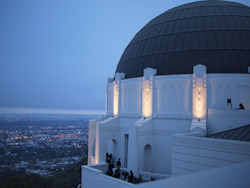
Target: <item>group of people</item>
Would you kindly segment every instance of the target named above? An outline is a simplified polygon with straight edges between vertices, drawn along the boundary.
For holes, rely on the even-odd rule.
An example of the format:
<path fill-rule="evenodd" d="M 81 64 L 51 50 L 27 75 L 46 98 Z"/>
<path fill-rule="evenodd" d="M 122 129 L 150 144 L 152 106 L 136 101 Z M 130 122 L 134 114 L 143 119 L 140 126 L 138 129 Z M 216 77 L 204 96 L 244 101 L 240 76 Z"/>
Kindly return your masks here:
<path fill-rule="evenodd" d="M 130 176 L 128 172 L 125 173 L 124 180 L 127 182 L 134 183 L 134 180 L 133 173 L 134 172 L 130 171 Z"/>
<path fill-rule="evenodd" d="M 121 164 L 120 157 L 118 160 L 116 164 L 116 168 L 117 167 L 115 171 L 114 176 L 113 174 L 114 162 L 113 164 L 112 154 L 106 153 L 106 161 L 109 165 L 108 166 L 107 175 L 112 176 L 116 178 L 122 179 L 121 178 Z M 130 170 L 130 174 L 127 172 L 125 173 L 124 178 L 125 181 L 132 183 L 134 182 L 133 172 L 131 171 Z"/>
<path fill-rule="evenodd" d="M 113 176 L 113 170 L 114 166 L 112 156 L 112 154 L 110 154 L 106 153 L 106 161 L 109 165 L 108 166 L 107 175 L 112 176 Z"/>

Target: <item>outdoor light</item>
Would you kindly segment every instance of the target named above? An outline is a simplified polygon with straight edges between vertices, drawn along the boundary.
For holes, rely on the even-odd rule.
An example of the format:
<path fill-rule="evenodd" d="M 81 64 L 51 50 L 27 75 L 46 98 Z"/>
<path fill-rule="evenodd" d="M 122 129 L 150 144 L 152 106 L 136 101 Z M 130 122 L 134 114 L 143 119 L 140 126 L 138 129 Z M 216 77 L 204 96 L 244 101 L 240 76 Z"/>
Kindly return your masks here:
<path fill-rule="evenodd" d="M 144 89 L 143 92 L 143 114 L 144 118 L 149 117 L 151 116 L 152 112 L 152 90 L 148 88 L 146 89 Z"/>
<path fill-rule="evenodd" d="M 113 105 L 113 113 L 114 115 L 118 115 L 118 109 L 119 97 L 118 93 L 119 94 L 117 90 L 117 88 L 118 87 L 114 86 L 114 90 Z"/>

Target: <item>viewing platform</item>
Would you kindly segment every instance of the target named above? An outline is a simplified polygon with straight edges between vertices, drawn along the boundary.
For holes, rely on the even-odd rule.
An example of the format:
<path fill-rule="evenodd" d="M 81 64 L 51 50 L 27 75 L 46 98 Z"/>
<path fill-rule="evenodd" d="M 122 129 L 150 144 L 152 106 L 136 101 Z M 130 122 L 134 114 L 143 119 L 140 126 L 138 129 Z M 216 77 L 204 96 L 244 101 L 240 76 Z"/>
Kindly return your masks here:
<path fill-rule="evenodd" d="M 102 187 L 117 188 L 132 187 L 136 184 L 156 180 L 168 178 L 170 176 L 161 174 L 140 171 L 140 177 L 134 177 L 134 183 L 131 183 L 124 180 L 124 173 L 130 171 L 126 168 L 121 168 L 121 176 L 120 178 L 116 178 L 112 176 L 106 175 L 106 173 L 108 169 L 108 163 L 99 163 L 101 164 L 90 165 L 81 167 L 82 173 L 82 181 L 83 179 L 82 186 L 85 187 Z M 117 168 L 113 168 L 113 173 L 116 169 Z"/>

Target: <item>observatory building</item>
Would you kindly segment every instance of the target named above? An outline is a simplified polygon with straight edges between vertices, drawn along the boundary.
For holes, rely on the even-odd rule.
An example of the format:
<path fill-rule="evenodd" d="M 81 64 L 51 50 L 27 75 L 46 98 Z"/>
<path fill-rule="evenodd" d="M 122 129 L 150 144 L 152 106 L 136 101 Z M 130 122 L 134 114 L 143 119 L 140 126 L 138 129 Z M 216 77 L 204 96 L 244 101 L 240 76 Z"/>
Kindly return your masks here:
<path fill-rule="evenodd" d="M 238 186 L 237 182 L 249 186 L 250 162 L 250 10 L 248 6 L 234 2 L 212 0 L 214 1 L 200 1 L 182 5 L 171 9 L 158 16 L 145 25 L 134 37 L 124 51 L 117 66 L 114 78 L 108 78 L 106 93 L 107 97 L 106 115 L 99 119 L 90 121 L 89 128 L 88 166 L 82 166 L 82 187 L 151 187 L 157 185 L 156 187 L 182 187 L 172 182 L 177 182 L 192 186 L 202 183 L 204 178 L 208 187 L 216 186 L 218 182 L 224 183 L 229 182 L 233 186 Z M 149 182 L 137 185 L 115 178 L 106 175 L 108 166 L 106 157 L 107 153 L 112 155 L 114 163 L 120 158 L 121 162 L 121 171 L 133 172 L 135 178 Z M 227 181 L 232 176 L 238 181 Z M 165 179 L 158 181 L 150 182 L 152 179 Z M 208 178 L 212 174 L 218 179 Z M 185 176 L 189 177 L 187 182 Z"/>

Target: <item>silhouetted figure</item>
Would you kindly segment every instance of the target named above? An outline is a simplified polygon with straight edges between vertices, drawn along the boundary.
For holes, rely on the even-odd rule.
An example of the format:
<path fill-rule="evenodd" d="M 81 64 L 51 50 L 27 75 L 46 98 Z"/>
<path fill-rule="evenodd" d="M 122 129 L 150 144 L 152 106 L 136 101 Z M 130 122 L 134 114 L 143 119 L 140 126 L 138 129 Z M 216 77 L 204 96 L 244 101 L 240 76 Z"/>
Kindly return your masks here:
<path fill-rule="evenodd" d="M 120 167 L 118 167 L 115 171 L 115 175 L 113 175 L 117 178 L 120 178 Z"/>
<path fill-rule="evenodd" d="M 243 104 L 240 103 L 239 106 L 239 110 L 244 110 L 245 109 L 243 105 Z"/>
<path fill-rule="evenodd" d="M 108 152 L 107 154 L 106 152 L 106 162 L 109 163 L 110 163 L 109 156 Z"/>
<path fill-rule="evenodd" d="M 112 160 L 112 154 L 106 153 L 106 162 L 109 164 Z"/>
<path fill-rule="evenodd" d="M 122 166 L 121 165 L 120 157 L 117 162 L 117 168 Z"/>
<path fill-rule="evenodd" d="M 110 154 L 110 163 L 114 169 L 114 162 L 112 158 L 112 154 Z"/>
<path fill-rule="evenodd" d="M 110 160 L 112 160 L 112 154 L 110 154 L 109 157 Z"/>
<path fill-rule="evenodd" d="M 130 170 L 129 182 L 132 183 L 134 182 L 133 172 L 131 171 Z"/>
<path fill-rule="evenodd" d="M 109 163 L 107 174 L 107 175 L 112 176 L 113 174 L 113 168 L 114 168 L 113 164 Z"/>
<path fill-rule="evenodd" d="M 129 180 L 129 174 L 130 173 L 126 172 L 124 177 L 124 181 L 128 182 Z"/>

